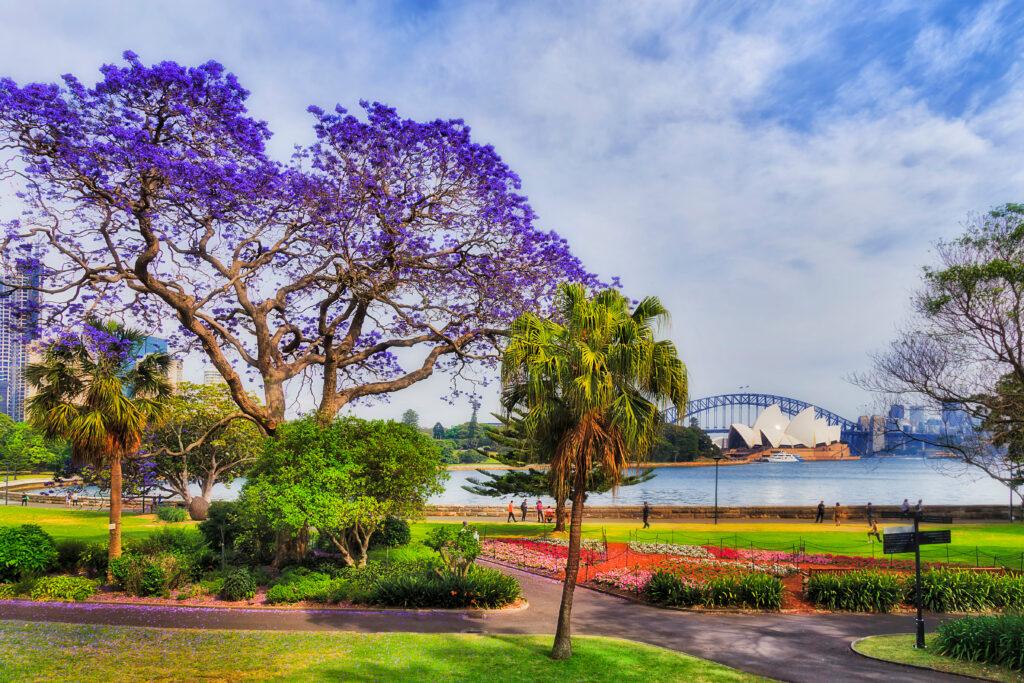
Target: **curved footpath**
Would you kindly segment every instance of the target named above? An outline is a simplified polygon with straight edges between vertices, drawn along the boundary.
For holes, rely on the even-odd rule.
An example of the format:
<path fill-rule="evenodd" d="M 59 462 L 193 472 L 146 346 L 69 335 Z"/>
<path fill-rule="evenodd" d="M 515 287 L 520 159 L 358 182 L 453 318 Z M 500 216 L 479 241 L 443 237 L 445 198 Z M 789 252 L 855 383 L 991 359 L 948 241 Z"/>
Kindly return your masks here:
<path fill-rule="evenodd" d="M 913 628 L 913 617 L 886 615 L 836 615 L 714 614 L 665 610 L 633 603 L 617 597 L 582 588 L 576 591 L 573 614 L 574 634 L 611 636 L 644 642 L 716 661 L 746 671 L 786 681 L 804 682 L 839 681 L 963 681 L 969 679 L 870 660 L 850 651 L 851 642 L 866 635 L 907 632 Z M 323 630 L 528 634 L 553 633 L 562 586 L 560 582 L 500 567 L 520 580 L 530 608 L 490 613 L 382 610 L 288 610 L 127 606 L 86 603 L 73 604 L 18 601 L 0 602 L 0 619 L 203 629 Z"/>

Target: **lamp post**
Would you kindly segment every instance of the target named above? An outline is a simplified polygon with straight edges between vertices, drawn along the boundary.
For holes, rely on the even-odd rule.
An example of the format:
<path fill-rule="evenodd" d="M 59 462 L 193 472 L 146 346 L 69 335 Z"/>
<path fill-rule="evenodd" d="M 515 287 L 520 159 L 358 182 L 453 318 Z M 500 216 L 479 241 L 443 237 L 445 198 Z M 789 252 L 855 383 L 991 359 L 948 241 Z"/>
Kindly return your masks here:
<path fill-rule="evenodd" d="M 718 490 L 719 468 L 719 464 L 723 456 L 722 452 L 719 450 L 712 455 L 715 462 L 715 481 L 714 504 L 714 524 L 717 525 L 718 519 Z"/>

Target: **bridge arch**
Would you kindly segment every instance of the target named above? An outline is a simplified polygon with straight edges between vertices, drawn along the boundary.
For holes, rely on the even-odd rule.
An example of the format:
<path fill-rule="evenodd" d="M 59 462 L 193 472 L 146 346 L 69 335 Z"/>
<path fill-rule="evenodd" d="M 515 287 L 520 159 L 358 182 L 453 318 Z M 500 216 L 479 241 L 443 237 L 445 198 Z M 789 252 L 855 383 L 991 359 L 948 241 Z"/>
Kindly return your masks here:
<path fill-rule="evenodd" d="M 798 399 L 777 395 L 747 392 L 715 395 L 688 401 L 685 414 L 680 417 L 674 407 L 665 412 L 665 421 L 677 424 L 683 424 L 695 417 L 703 430 L 710 432 L 726 432 L 731 423 L 740 422 L 751 424 L 757 413 L 773 404 L 778 405 L 782 412 L 789 415 L 794 415 L 809 407 L 814 407 L 816 417 L 826 420 L 829 425 L 840 426 L 844 433 L 858 433 L 862 431 L 858 424 L 824 408 Z"/>

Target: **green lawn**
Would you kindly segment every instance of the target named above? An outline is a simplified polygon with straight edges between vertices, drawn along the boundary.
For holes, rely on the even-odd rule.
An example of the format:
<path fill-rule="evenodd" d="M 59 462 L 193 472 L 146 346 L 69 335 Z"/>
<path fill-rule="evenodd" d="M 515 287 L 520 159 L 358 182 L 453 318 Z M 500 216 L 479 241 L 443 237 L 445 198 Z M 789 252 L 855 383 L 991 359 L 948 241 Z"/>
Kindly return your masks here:
<path fill-rule="evenodd" d="M 9 621 L 0 624 L 0 679 L 6 681 L 36 680 L 119 681 L 273 680 L 320 681 L 506 681 L 518 683 L 525 681 L 750 681 L 765 680 L 713 663 L 660 648 L 614 639 L 582 637 L 574 638 L 575 656 L 559 663 L 548 658 L 551 636 L 492 636 L 453 634 L 368 634 L 344 632 L 209 631 L 79 625 Z"/>
<path fill-rule="evenodd" d="M 904 635 L 885 635 L 871 637 L 855 642 L 854 650 L 867 656 L 886 661 L 923 667 L 943 672 L 964 675 L 988 680 L 1017 683 L 1024 681 L 1024 673 L 1011 670 L 1007 668 L 972 662 L 961 661 L 940 655 L 931 650 L 934 640 L 934 635 L 926 636 L 926 648 L 920 651 L 914 647 L 915 636 L 909 634 Z"/>
<path fill-rule="evenodd" d="M 839 527 L 805 523 L 730 521 L 715 527 L 705 523 L 656 523 L 649 531 L 641 531 L 637 522 L 584 525 L 584 537 L 601 538 L 603 533 L 611 541 L 623 542 L 635 538 L 639 540 L 693 544 L 723 544 L 730 547 L 794 550 L 802 542 L 807 553 L 826 552 L 851 555 L 883 557 L 880 544 L 867 542 L 865 525 L 849 524 Z M 973 564 L 991 564 L 994 556 L 1011 568 L 1019 569 L 1024 559 L 1024 524 L 953 524 L 952 544 L 926 546 L 922 554 L 925 559 L 940 561 L 950 560 Z M 37 523 L 57 538 L 83 538 L 89 540 L 104 540 L 107 536 L 107 513 L 103 511 L 68 510 L 62 507 L 38 508 L 0 505 L 0 525 Z M 475 526 L 486 536 L 538 536 L 550 532 L 550 525 L 526 523 L 482 523 Z M 127 513 L 124 517 L 123 532 L 126 538 L 142 536 L 166 525 L 150 514 Z M 413 540 L 421 540 L 428 530 L 442 522 L 421 522 L 413 524 Z M 913 558 L 910 554 L 894 556 L 904 559 Z"/>
<path fill-rule="evenodd" d="M 94 541 L 105 541 L 108 537 L 108 511 L 71 510 L 58 506 L 50 508 L 22 507 L 14 504 L 5 506 L 0 501 L 0 525 L 10 525 L 30 523 L 39 525 L 57 539 L 72 538 Z M 122 534 L 125 539 L 144 536 L 169 524 L 160 521 L 152 514 L 125 513 L 122 519 Z M 192 523 L 187 522 L 174 525 L 179 526 Z"/>
<path fill-rule="evenodd" d="M 716 526 L 705 523 L 655 522 L 650 530 L 641 530 L 639 522 L 596 524 L 584 524 L 584 537 L 601 538 L 604 533 L 610 542 L 634 540 L 704 545 L 723 545 L 731 547 L 792 551 L 802 544 L 806 551 L 872 557 L 884 557 L 880 543 L 869 543 L 866 535 L 867 527 L 862 523 L 848 523 L 837 528 L 831 524 L 745 521 L 729 521 Z M 962 523 L 952 525 L 952 543 L 948 545 L 932 545 L 923 547 L 922 556 L 925 560 L 991 564 L 994 556 L 1000 563 L 1024 571 L 1024 524 L 995 523 L 987 524 Z M 526 523 L 484 523 L 476 525 L 482 534 L 489 536 L 535 536 L 550 532 L 550 525 Z M 439 522 L 430 522 L 415 525 L 414 538 L 424 533 Z M 900 559 L 913 559 L 912 553 L 893 556 Z M 949 526 L 927 525 L 923 528 L 950 528 Z"/>

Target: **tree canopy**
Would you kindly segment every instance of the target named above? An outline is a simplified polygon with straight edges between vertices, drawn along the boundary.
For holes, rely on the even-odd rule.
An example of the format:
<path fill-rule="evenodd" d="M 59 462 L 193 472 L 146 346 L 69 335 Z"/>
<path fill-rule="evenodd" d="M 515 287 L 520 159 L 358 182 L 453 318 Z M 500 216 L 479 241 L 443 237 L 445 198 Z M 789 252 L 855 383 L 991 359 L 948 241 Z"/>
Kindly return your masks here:
<path fill-rule="evenodd" d="M 213 487 L 219 483 L 229 483 L 243 474 L 245 467 L 255 461 L 262 449 L 264 437 L 256 425 L 245 419 L 224 421 L 238 410 L 227 387 L 222 384 L 203 385 L 181 382 L 173 396 L 166 401 L 164 419 L 158 427 L 147 432 L 142 448 L 154 465 L 156 477 L 162 490 L 178 495 L 188 506 L 193 519 L 204 519 Z M 200 487 L 199 496 L 193 496 L 190 488 L 193 484 Z"/>
<path fill-rule="evenodd" d="M 498 338 L 518 314 L 548 306 L 560 280 L 596 283 L 557 234 L 539 229 L 518 177 L 490 146 L 473 140 L 463 120 L 414 121 L 379 103 L 363 103 L 361 113 L 308 107 L 314 139 L 284 164 L 267 154 L 270 127 L 247 113 L 248 90 L 218 62 L 189 66 L 167 61 L 147 66 L 134 52 L 124 52 L 124 65 L 103 65 L 101 81 L 90 87 L 68 74 L 60 85 L 0 80 L 0 179 L 18 188 L 19 218 L 6 223 L 2 251 L 40 272 L 49 304 L 42 317 L 54 324 L 85 313 L 136 320 L 158 330 L 169 318 L 178 321 L 180 346 L 201 350 L 223 377 L 241 411 L 270 432 L 285 420 L 286 385 L 294 379 L 311 379 L 321 420 L 329 420 L 346 404 L 400 390 L 431 375 L 438 366 L 459 376 L 470 363 L 498 361 Z M 246 390 L 246 372 L 259 378 L 264 400 L 256 402 Z"/>
<path fill-rule="evenodd" d="M 354 418 L 339 419 L 325 426 L 314 418 L 308 417 L 282 426 L 274 438 L 267 440 L 265 449 L 251 469 L 240 499 L 242 512 L 260 528 L 272 528 L 279 533 L 279 546 L 300 557 L 305 551 L 305 540 L 312 529 L 325 536 L 349 564 L 364 564 L 370 537 L 387 517 L 409 517 L 419 514 L 428 497 L 441 491 L 445 474 L 439 449 L 433 439 L 404 424 L 387 421 L 365 421 Z M 288 558 L 279 553 L 278 563 Z"/>
<path fill-rule="evenodd" d="M 886 405 L 893 403 L 920 405 L 936 413 L 960 411 L 981 428 L 920 437 L 937 447 L 952 453 L 1014 489 L 1021 476 L 1014 443 L 1024 426 L 1024 334 L 1024 204 L 1008 204 L 970 219 L 961 237 L 938 243 L 935 251 L 938 263 L 924 269 L 921 286 L 913 298 L 913 316 L 886 350 L 874 356 L 874 372 L 858 378 L 861 385 L 876 392 Z"/>

